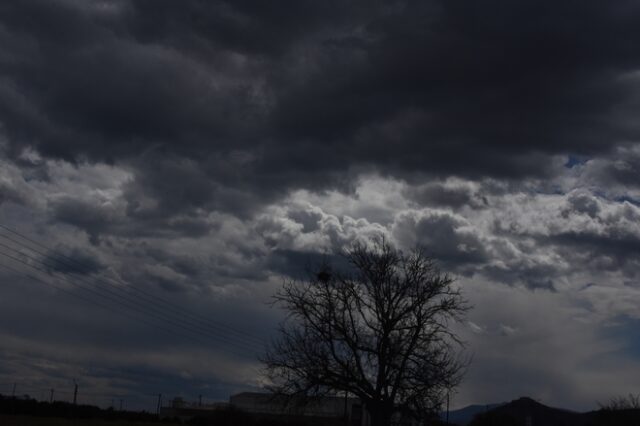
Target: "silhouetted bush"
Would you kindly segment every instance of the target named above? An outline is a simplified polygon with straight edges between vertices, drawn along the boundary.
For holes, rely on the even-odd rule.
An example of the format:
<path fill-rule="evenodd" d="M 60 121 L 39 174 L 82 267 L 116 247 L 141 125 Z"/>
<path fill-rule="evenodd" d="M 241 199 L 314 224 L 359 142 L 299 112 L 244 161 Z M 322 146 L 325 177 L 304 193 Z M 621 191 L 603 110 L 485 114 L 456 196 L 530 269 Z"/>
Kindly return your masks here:
<path fill-rule="evenodd" d="M 592 421 L 589 426 L 608 426 L 612 425 L 619 426 L 636 426 L 640 425 L 640 409 L 630 409 L 602 409 L 595 412 L 591 413 Z"/>

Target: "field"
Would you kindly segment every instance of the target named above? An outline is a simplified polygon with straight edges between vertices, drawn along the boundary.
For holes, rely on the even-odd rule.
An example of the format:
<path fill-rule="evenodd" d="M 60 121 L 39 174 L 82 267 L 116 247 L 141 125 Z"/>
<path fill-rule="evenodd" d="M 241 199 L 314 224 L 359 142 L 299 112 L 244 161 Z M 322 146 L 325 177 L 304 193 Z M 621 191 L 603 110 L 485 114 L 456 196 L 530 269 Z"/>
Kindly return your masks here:
<path fill-rule="evenodd" d="M 171 425 L 176 425 L 179 423 L 139 422 L 124 420 L 87 419 L 71 419 L 51 417 L 41 417 L 21 415 L 10 415 L 0 414 L 0 425 L 5 426 L 148 426 Z"/>

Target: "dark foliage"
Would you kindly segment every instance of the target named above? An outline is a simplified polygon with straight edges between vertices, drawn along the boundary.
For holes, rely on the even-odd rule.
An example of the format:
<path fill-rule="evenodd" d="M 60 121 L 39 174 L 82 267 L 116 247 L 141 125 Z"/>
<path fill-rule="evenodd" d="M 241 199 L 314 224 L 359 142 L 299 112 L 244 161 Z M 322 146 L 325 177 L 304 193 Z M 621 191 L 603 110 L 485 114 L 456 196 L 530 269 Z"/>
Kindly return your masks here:
<path fill-rule="evenodd" d="M 629 410 L 640 409 L 640 395 L 630 394 L 626 396 L 618 396 L 611 399 L 606 404 L 600 404 L 600 408 L 604 411 L 614 411 Z"/>
<path fill-rule="evenodd" d="M 640 409 L 636 408 L 625 408 L 623 409 L 618 409 L 614 410 L 610 409 L 602 409 L 595 412 L 589 413 L 590 421 L 587 425 L 591 426 L 607 426 L 611 425 L 620 426 L 636 426 L 640 425 Z"/>

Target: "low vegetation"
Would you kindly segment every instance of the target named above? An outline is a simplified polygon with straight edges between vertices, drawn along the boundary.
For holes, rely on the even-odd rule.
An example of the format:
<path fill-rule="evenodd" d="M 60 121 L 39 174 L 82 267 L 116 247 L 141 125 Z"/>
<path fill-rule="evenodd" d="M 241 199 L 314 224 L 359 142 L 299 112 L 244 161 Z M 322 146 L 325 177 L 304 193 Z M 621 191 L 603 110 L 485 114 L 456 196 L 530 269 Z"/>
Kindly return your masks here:
<path fill-rule="evenodd" d="M 146 412 L 118 411 L 111 409 L 103 409 L 90 405 L 76 405 L 65 402 L 55 401 L 51 403 L 39 401 L 27 396 L 19 398 L 0 395 L 0 426 L 23 426 L 55 426 L 80 425 L 99 426 L 116 424 L 120 426 L 128 425 L 145 426 L 151 424 L 157 425 L 161 423 L 177 423 L 177 419 L 159 419 L 157 415 Z"/>

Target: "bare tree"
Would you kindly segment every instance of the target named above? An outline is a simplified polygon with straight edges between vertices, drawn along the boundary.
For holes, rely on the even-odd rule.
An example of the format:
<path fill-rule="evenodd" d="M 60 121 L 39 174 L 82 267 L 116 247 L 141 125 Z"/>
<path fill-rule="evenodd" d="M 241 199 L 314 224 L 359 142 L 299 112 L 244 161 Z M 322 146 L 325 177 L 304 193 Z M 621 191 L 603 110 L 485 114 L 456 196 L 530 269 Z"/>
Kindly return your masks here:
<path fill-rule="evenodd" d="M 599 404 L 602 410 L 608 410 L 612 411 L 625 410 L 640 409 L 640 394 L 633 394 L 631 393 L 626 396 L 618 396 L 611 399 L 608 403 L 604 404 Z"/>
<path fill-rule="evenodd" d="M 273 342 L 263 359 L 267 375 L 276 391 L 287 395 L 314 396 L 348 392 L 360 398 L 370 414 L 373 426 L 388 426 L 393 418 L 409 415 L 419 419 L 438 411 L 447 393 L 459 383 L 465 364 L 459 355 L 460 341 L 450 328 L 452 320 L 461 320 L 468 307 L 460 292 L 452 286 L 453 278 L 440 272 L 422 250 L 416 249 L 406 255 L 382 240 L 373 249 L 359 244 L 344 255 L 352 267 L 350 272 L 336 272 L 325 262 L 306 282 L 288 281 L 274 298 L 289 314 L 282 325 L 279 339 Z"/>

